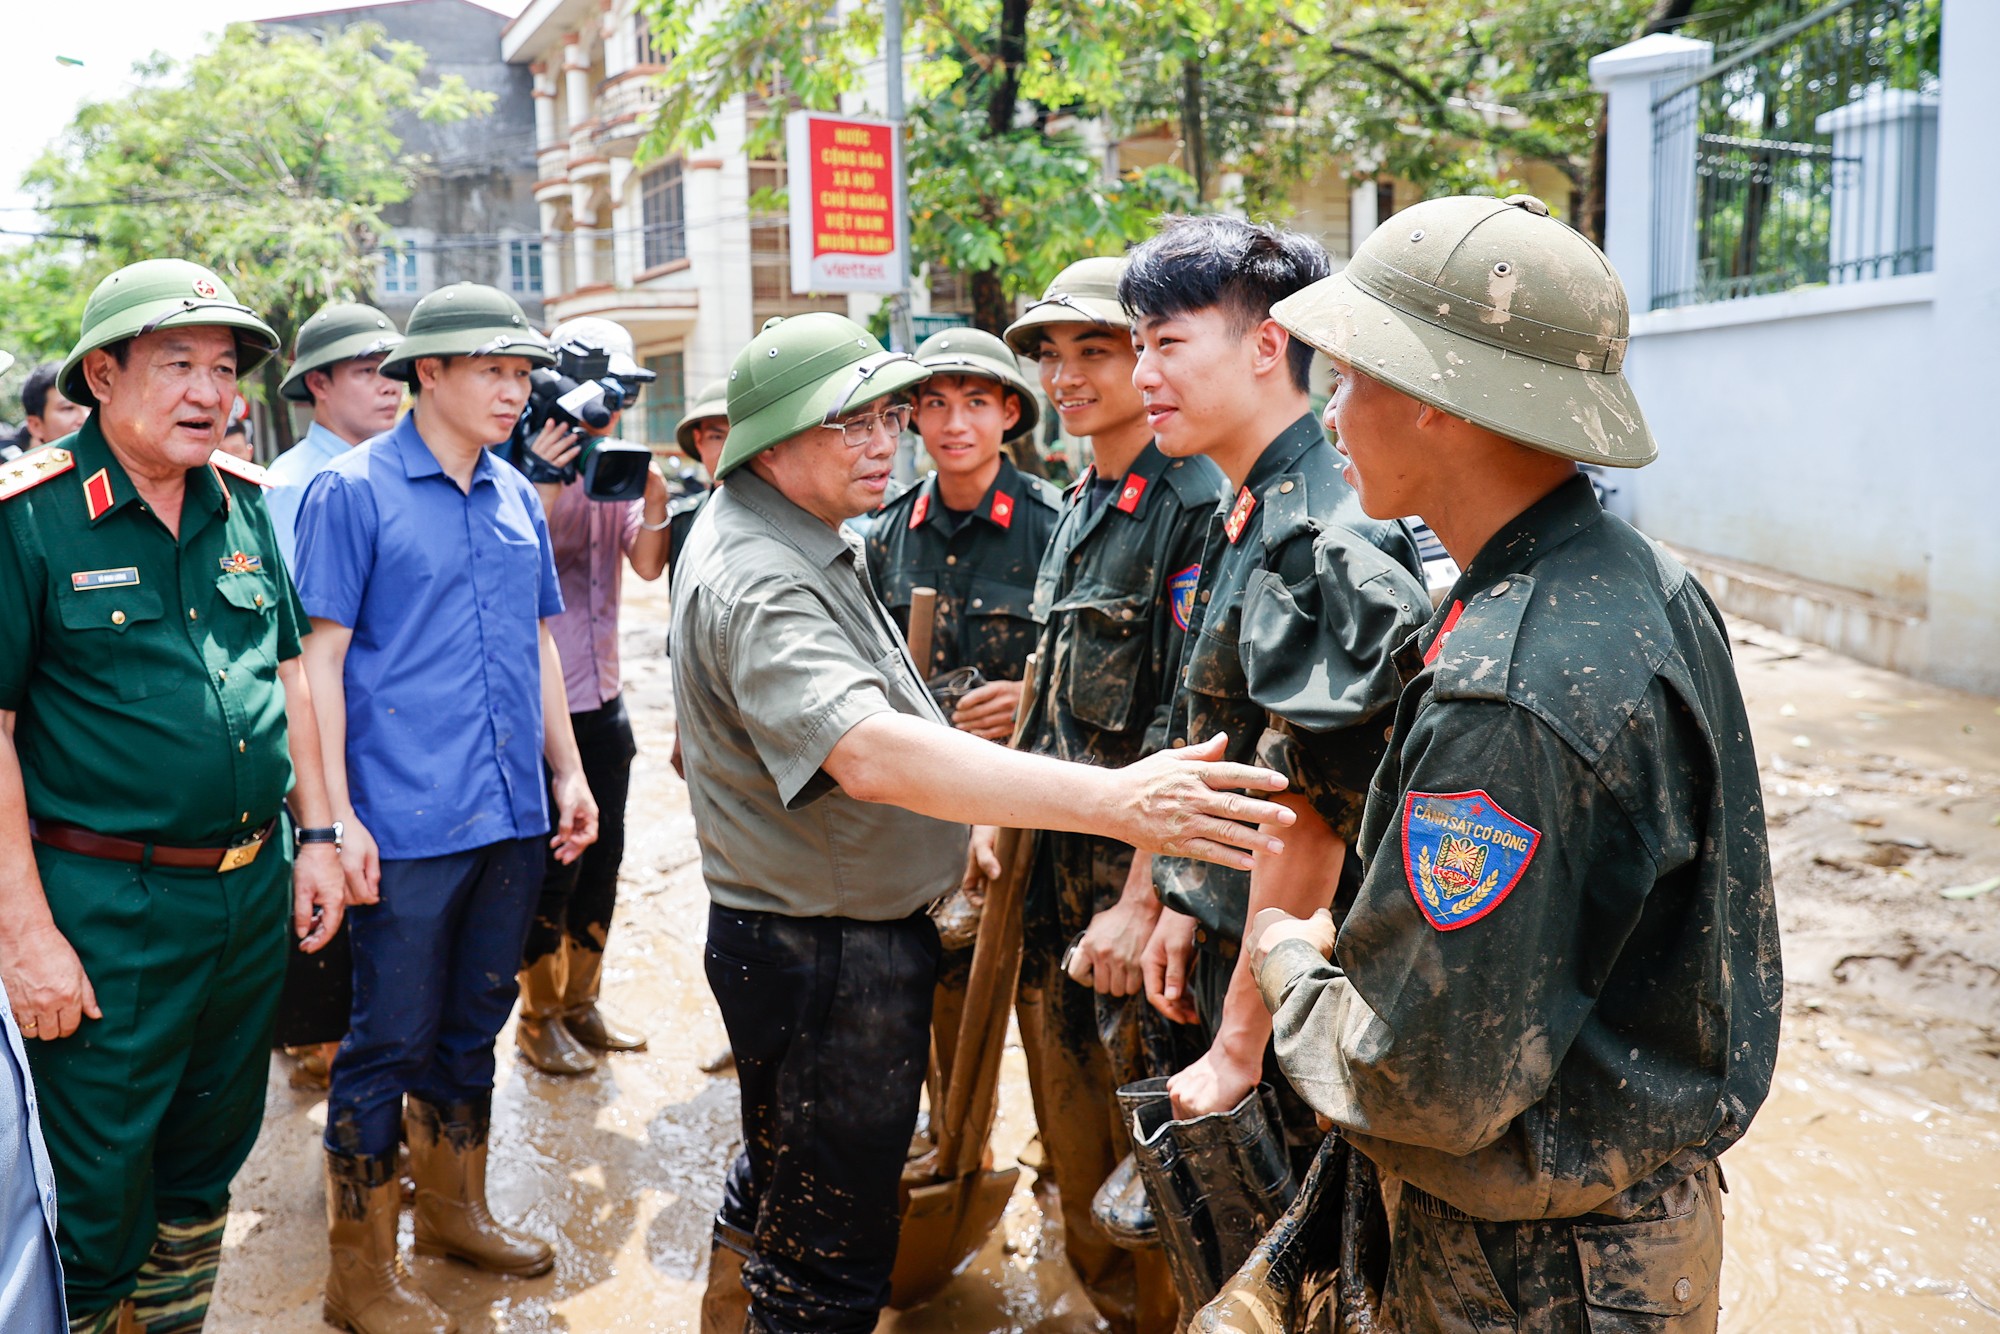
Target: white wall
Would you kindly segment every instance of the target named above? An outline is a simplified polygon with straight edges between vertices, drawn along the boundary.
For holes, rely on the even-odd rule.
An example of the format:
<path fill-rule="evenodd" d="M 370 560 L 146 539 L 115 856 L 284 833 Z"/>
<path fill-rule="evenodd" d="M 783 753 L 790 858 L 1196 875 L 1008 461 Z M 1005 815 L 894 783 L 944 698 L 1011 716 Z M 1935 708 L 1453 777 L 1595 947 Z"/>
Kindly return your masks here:
<path fill-rule="evenodd" d="M 1946 0 L 1939 135 L 1939 211 L 1935 273 L 1636 315 L 1627 367 L 1661 447 L 1660 461 L 1630 479 L 1638 524 L 1669 543 L 1847 589 L 1916 615 L 1923 624 L 1894 664 L 1947 683 L 2000 694 L 2000 354 L 2000 177 L 1991 128 L 2000 124 L 2000 84 L 1984 66 L 2000 45 L 2000 5 L 1987 0 Z M 1628 186 L 1649 164 L 1613 160 L 1612 254 L 1631 286 L 1645 254 L 1619 247 L 1621 164 Z M 1650 151 L 1650 133 L 1623 138 Z"/>

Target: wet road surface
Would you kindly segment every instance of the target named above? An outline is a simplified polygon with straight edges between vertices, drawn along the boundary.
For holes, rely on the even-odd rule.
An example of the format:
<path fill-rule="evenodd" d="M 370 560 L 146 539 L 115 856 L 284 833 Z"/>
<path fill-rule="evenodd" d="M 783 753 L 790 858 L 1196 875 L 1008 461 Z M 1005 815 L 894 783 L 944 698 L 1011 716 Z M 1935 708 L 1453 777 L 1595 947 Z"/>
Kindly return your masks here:
<path fill-rule="evenodd" d="M 1724 1158 L 1729 1186 L 1724 1331 L 2000 1331 L 2000 889 L 1948 898 L 1940 892 L 2000 877 L 2000 702 L 1930 688 L 1738 625 L 1738 658 L 1765 768 L 1790 980 L 1784 1045 L 1773 1095 L 1744 1143 Z M 449 1262 L 408 1257 L 419 1284 L 457 1315 L 466 1333 L 693 1330 L 712 1213 L 736 1134 L 735 1082 L 697 1069 L 725 1040 L 701 973 L 706 905 L 684 790 L 666 763 L 671 729 L 663 587 L 630 583 L 626 626 L 627 698 L 639 739 L 624 882 L 607 965 L 606 1008 L 652 1035 L 648 1052 L 608 1057 L 594 1075 L 560 1081 L 526 1068 L 503 1032 L 491 1170 L 495 1212 L 559 1243 L 555 1272 L 537 1280 L 498 1279 Z M 321 1329 L 318 1293 L 326 1264 L 319 1142 L 324 1097 L 290 1088 L 276 1060 L 263 1136 L 237 1185 L 210 1329 L 218 1334 L 303 1334 Z M 1061 1261 L 1059 1229 L 1044 1219 L 1025 1174 L 999 1234 L 936 1303 L 883 1321 L 882 1330 L 1078 1334 L 1098 1327 Z M 1005 1163 L 1034 1130 L 1019 1050 L 1009 1049 L 995 1149 Z"/>

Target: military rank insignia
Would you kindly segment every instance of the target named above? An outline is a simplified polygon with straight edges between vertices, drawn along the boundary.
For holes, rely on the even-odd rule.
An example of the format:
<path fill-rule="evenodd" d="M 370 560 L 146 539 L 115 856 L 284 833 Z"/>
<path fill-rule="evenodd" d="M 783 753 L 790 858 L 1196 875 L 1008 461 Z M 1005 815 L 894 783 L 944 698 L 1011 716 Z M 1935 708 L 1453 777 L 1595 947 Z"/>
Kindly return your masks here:
<path fill-rule="evenodd" d="M 1421 912 L 1434 928 L 1444 932 L 1466 926 L 1496 909 L 1523 876 L 1539 844 L 1540 832 L 1508 814 L 1483 790 L 1452 794 L 1409 792 L 1404 809 L 1403 850 L 1407 880 Z"/>
<path fill-rule="evenodd" d="M 1257 503 L 1255 495 L 1245 486 L 1240 489 L 1233 507 L 1225 522 L 1225 535 L 1232 545 L 1237 541 L 1244 529 Z"/>
<path fill-rule="evenodd" d="M 219 558 L 220 571 L 225 574 L 261 572 L 262 567 L 260 557 L 247 554 L 240 550 Z"/>
<path fill-rule="evenodd" d="M 1174 625 L 1183 632 L 1188 631 L 1202 568 L 1197 564 L 1191 565 L 1171 576 L 1168 582 L 1171 613 Z"/>
<path fill-rule="evenodd" d="M 1142 476 L 1133 475 L 1128 477 L 1115 503 L 1116 508 L 1128 514 L 1135 514 L 1147 486 L 1147 479 Z"/>
<path fill-rule="evenodd" d="M 1013 498 L 1003 492 L 996 492 L 993 497 L 990 512 L 991 521 L 997 526 L 1003 529 L 1010 528 L 1014 507 Z"/>
<path fill-rule="evenodd" d="M 912 530 L 918 528 L 927 518 L 929 503 L 929 491 L 923 491 L 915 500 L 907 527 Z"/>

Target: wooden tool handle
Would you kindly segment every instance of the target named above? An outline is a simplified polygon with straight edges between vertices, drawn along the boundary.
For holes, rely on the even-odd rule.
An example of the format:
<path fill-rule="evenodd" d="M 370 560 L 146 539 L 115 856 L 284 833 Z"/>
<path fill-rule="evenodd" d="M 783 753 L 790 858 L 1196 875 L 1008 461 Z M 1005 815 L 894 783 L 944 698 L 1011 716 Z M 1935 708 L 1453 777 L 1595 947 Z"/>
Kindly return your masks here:
<path fill-rule="evenodd" d="M 932 673 L 931 660 L 936 620 L 937 590 L 929 587 L 913 588 L 908 627 L 908 647 L 921 681 L 928 681 Z"/>

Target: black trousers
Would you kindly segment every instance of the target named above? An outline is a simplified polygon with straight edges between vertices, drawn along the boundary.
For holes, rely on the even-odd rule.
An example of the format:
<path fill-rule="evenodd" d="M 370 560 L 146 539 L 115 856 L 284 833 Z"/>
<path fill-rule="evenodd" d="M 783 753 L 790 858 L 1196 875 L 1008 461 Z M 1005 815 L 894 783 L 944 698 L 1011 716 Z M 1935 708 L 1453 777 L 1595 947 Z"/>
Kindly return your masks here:
<path fill-rule="evenodd" d="M 543 887 L 524 949 L 523 965 L 530 965 L 559 949 L 565 936 L 581 947 L 603 952 L 615 906 L 617 882 L 625 845 L 625 818 L 636 742 L 621 695 L 593 710 L 570 714 L 585 778 L 599 807 L 599 837 L 575 862 L 564 865 L 551 854 L 546 859 Z"/>
<path fill-rule="evenodd" d="M 704 964 L 736 1056 L 745 1148 L 729 1173 L 717 1234 L 749 1250 L 742 1277 L 756 1318 L 774 1334 L 861 1334 L 872 1330 L 887 1299 L 900 1231 L 898 1189 L 928 1063 L 932 1001 L 940 952 L 935 926 L 925 913 L 886 923 L 836 918 L 794 918 L 711 907 Z"/>

